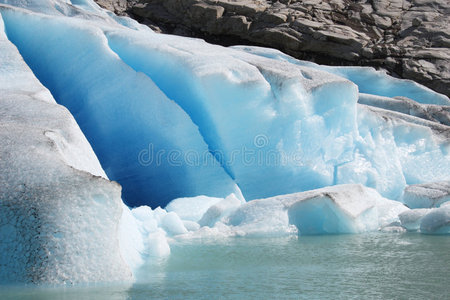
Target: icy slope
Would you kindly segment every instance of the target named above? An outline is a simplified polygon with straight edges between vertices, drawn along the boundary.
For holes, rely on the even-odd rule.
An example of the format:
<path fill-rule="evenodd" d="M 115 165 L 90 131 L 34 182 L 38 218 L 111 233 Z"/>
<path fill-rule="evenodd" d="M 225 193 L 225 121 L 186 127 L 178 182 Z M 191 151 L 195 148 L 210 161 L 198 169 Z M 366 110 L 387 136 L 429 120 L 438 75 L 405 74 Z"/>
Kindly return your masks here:
<path fill-rule="evenodd" d="M 95 155 L 72 116 L 64 107 L 57 105 L 48 90 L 40 84 L 22 59 L 17 50 L 6 38 L 4 32 L 0 31 L 0 213 L 0 283 L 68 283 L 102 281 L 122 281 L 131 279 L 130 268 L 123 262 L 119 249 L 117 231 L 122 209 L 120 194 L 120 186 L 116 183 L 108 181 Z M 0 17 L 0 29 L 4 28 Z"/>

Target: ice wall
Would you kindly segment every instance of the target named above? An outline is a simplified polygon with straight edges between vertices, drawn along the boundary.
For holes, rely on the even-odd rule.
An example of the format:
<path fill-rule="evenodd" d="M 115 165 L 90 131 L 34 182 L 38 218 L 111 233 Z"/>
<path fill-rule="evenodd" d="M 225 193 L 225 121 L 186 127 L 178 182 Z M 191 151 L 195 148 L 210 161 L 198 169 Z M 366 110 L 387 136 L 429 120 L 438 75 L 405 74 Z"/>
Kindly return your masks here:
<path fill-rule="evenodd" d="M 48 87 L 58 102 L 69 108 L 93 147 L 108 176 L 122 184 L 124 201 L 131 206 L 147 204 L 153 207 L 166 204 L 174 198 L 202 195 L 222 198 L 232 193 L 249 200 L 302 191 L 343 183 L 360 183 L 377 189 L 384 196 L 398 200 L 406 184 L 450 179 L 448 128 L 387 113 L 357 105 L 361 92 L 406 96 L 425 103 L 447 104 L 449 99 L 411 82 L 396 80 L 370 69 L 324 67 L 296 60 L 273 50 L 248 47 L 225 48 L 208 44 L 200 40 L 157 34 L 106 14 L 90 1 L 78 1 L 71 4 L 59 2 L 27 6 L 34 12 L 4 7 L 2 11 L 8 37 L 19 49 L 25 60 L 42 83 Z M 430 172 L 414 172 L 416 164 Z"/>
<path fill-rule="evenodd" d="M 240 187 L 246 199 L 271 196 L 282 193 L 304 190 L 332 184 L 335 164 L 345 160 L 344 156 L 351 156 L 351 147 L 356 126 L 355 105 L 357 98 L 356 87 L 352 83 L 332 75 L 288 64 L 273 65 L 272 61 L 221 47 L 206 44 L 202 41 L 187 39 L 181 43 L 178 37 L 159 35 L 147 40 L 138 33 L 128 33 L 117 31 L 107 33 L 109 45 L 126 62 L 136 70 L 146 73 L 172 99 L 178 103 L 189 114 L 208 144 L 210 150 L 218 159 L 224 168 Z M 178 88 L 172 87 L 175 81 Z M 341 93 L 333 93 L 337 89 Z"/>
<path fill-rule="evenodd" d="M 16 44 L 24 58 L 44 85 L 49 88 L 59 103 L 65 105 L 72 113 L 94 149 L 108 177 L 119 182 L 123 187 L 123 199 L 130 207 L 145 204 L 154 206 L 163 205 L 180 196 L 193 196 L 201 194 L 224 197 L 230 193 L 240 193 L 237 187 L 209 152 L 208 148 L 198 130 L 186 113 L 164 95 L 150 78 L 133 70 L 121 61 L 108 45 L 102 29 L 87 20 L 81 21 L 74 18 L 52 18 L 42 15 L 7 9 L 2 12 L 7 25 L 6 30 L 9 38 Z M 146 38 L 152 38 L 151 33 L 144 31 Z"/>

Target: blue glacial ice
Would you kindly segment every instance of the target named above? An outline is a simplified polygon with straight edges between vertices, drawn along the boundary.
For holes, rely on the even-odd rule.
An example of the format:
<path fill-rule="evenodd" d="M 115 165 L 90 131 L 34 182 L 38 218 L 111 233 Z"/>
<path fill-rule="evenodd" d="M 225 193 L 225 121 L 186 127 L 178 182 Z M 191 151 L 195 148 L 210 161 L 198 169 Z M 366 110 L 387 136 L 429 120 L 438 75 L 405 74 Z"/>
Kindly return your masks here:
<path fill-rule="evenodd" d="M 90 0 L 40 1 L 0 0 L 0 159 L 0 283 L 17 282 L 52 283 L 130 280 L 147 260 L 170 256 L 170 244 L 180 239 L 213 238 L 240 236 L 271 236 L 349 233 L 358 233 L 396 228 L 430 234 L 448 234 L 449 220 L 448 189 L 442 184 L 450 180 L 450 131 L 445 122 L 449 99 L 413 82 L 393 78 L 371 68 L 331 67 L 300 61 L 274 50 L 255 47 L 220 47 L 199 40 L 158 34 L 128 18 L 117 17 L 103 10 Z"/>
<path fill-rule="evenodd" d="M 2 14 L 7 25 L 7 33 L 42 83 L 50 90 L 59 103 L 69 108 L 92 146 L 110 179 L 118 181 L 123 187 L 123 196 L 127 204 L 133 206 L 144 204 L 155 206 L 164 204 L 177 197 L 204 194 L 222 197 L 238 189 L 212 156 L 197 129 L 187 114 L 165 96 L 149 78 L 133 70 L 121 61 L 109 48 L 103 31 L 85 20 L 81 22 L 75 19 L 47 18 L 40 15 L 7 10 Z M 191 153 L 200 154 L 207 164 L 196 164 L 182 159 Z M 70 35 L 70 39 L 63 38 Z"/>
<path fill-rule="evenodd" d="M 397 200 L 406 185 L 449 179 L 448 139 L 432 133 L 432 125 L 403 118 L 357 104 L 359 87 L 350 81 L 322 69 L 303 65 L 292 59 L 277 60 L 254 54 L 246 48 L 226 48 L 207 44 L 203 41 L 156 34 L 148 30 L 138 30 L 116 24 L 109 17 L 90 11 L 84 15 L 78 7 L 76 17 L 57 16 L 53 17 L 16 9 L 4 9 L 2 13 L 8 37 L 17 47 L 38 78 L 52 93 L 58 102 L 69 108 L 91 144 L 108 176 L 122 185 L 124 201 L 129 205 L 165 205 L 174 198 L 202 195 L 224 197 L 233 193 L 248 200 L 308 190 L 336 184 L 360 183 L 378 190 L 384 196 Z M 389 92 L 410 96 L 417 94 L 440 103 L 447 101 L 446 97 L 409 82 L 405 88 Z M 413 168 L 419 163 L 431 172 L 418 174 Z M 392 79 L 377 73 L 382 88 Z M 372 69 L 362 69 L 361 74 L 373 73 Z M 69 4 L 59 3 L 62 8 Z"/>

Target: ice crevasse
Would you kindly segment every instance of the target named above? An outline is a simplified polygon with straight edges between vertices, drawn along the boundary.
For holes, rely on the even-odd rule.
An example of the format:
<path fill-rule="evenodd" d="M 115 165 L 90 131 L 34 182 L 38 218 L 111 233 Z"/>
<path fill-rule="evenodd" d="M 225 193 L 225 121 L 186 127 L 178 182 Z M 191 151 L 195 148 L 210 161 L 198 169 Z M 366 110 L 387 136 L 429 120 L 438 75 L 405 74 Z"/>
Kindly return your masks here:
<path fill-rule="evenodd" d="M 220 47 L 199 40 L 159 34 L 129 19 L 115 16 L 101 9 L 93 1 L 30 1 L 0 0 L 0 135 L 0 282 L 18 282 L 51 283 L 131 280 L 135 272 L 147 259 L 169 255 L 171 240 L 211 236 L 268 236 L 313 234 L 356 233 L 382 229 L 386 231 L 418 230 L 425 233 L 448 233 L 450 218 L 448 209 L 450 170 L 450 129 L 444 122 L 450 107 L 450 99 L 413 82 L 393 78 L 370 68 L 328 67 L 300 61 L 274 50 L 255 47 Z M 407 97 L 415 111 L 407 113 L 395 96 Z"/>

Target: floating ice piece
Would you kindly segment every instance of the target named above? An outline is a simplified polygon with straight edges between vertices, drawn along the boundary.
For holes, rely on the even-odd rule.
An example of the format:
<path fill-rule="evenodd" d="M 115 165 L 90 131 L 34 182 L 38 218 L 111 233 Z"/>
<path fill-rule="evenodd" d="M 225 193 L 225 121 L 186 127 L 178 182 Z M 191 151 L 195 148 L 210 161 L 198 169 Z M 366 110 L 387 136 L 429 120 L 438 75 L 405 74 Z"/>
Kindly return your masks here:
<path fill-rule="evenodd" d="M 171 251 L 170 248 L 169 244 L 167 240 L 165 232 L 162 230 L 156 230 L 158 231 L 152 233 L 148 235 L 146 242 L 147 246 L 146 247 L 146 254 L 151 258 L 163 258 L 169 256 Z"/>
<path fill-rule="evenodd" d="M 354 233 L 378 230 L 379 225 L 378 220 L 378 213 L 376 207 L 376 198 L 372 197 L 377 194 L 367 192 L 367 189 L 360 185 L 345 185 L 325 188 L 314 191 L 283 196 L 279 196 L 284 203 L 289 205 L 289 221 L 297 227 L 300 235 L 315 234 Z"/>
<path fill-rule="evenodd" d="M 394 222 L 394 223 L 387 226 L 381 228 L 380 230 L 381 232 L 390 233 L 403 233 L 407 231 L 407 229 L 402 226 L 398 224 L 400 222 Z"/>
<path fill-rule="evenodd" d="M 267 199 L 255 200 L 246 203 L 237 209 L 234 213 L 230 215 L 227 225 L 231 226 L 233 231 L 238 235 L 243 236 L 280 236 L 289 235 L 298 232 L 296 227 L 290 224 L 287 208 L 278 198 L 271 198 Z"/>
<path fill-rule="evenodd" d="M 132 269 L 133 273 L 137 273 L 140 267 L 149 260 L 157 258 L 164 258 L 170 254 L 170 248 L 168 240 L 168 235 L 175 235 L 188 232 L 182 222 L 176 214 L 172 212 L 167 212 L 159 207 L 153 210 L 147 206 L 141 206 L 130 210 L 127 207 L 125 216 L 122 216 L 122 220 L 120 228 L 120 243 L 122 251 L 122 255 Z M 126 235 L 128 231 L 130 235 Z"/>
<path fill-rule="evenodd" d="M 215 230 L 217 235 L 278 236 L 294 234 L 306 235 L 313 234 L 358 233 L 358 232 L 375 231 L 394 222 L 399 222 L 398 214 L 409 209 L 399 202 L 389 200 L 380 196 L 375 190 L 354 184 L 328 187 L 316 190 L 250 201 L 236 208 L 227 218 L 222 218 L 224 210 L 214 206 L 205 214 L 204 219 L 211 222 L 207 224 Z M 210 230 L 201 230 L 194 235 L 198 236 L 204 234 L 209 236 L 214 233 Z"/>
<path fill-rule="evenodd" d="M 442 207 L 436 208 L 431 209 L 429 213 L 423 217 L 420 225 L 420 229 L 421 233 L 430 234 L 450 234 L 450 205 L 443 205 Z"/>
<path fill-rule="evenodd" d="M 197 196 L 199 197 L 185 198 L 180 198 L 172 200 L 165 208 L 168 212 L 174 212 L 183 220 L 187 220 L 191 221 L 198 222 L 209 208 L 214 205 L 223 200 L 223 198 L 218 198 L 203 196 Z"/>
<path fill-rule="evenodd" d="M 176 235 L 186 233 L 187 231 L 183 223 L 177 214 L 173 212 L 169 212 L 161 221 L 161 224 L 163 228 L 164 228 L 166 232 L 172 235 Z"/>
<path fill-rule="evenodd" d="M 392 226 L 400 226 L 401 224 L 399 217 L 400 214 L 410 210 L 405 205 L 399 202 L 380 197 L 376 197 L 376 195 L 373 196 L 376 200 L 376 204 L 378 212 L 378 220 L 380 228 Z M 370 193 L 377 193 L 373 190 L 369 190 Z"/>
<path fill-rule="evenodd" d="M 198 222 L 199 226 L 205 226 L 212 227 L 219 221 L 223 221 L 243 203 L 243 201 L 238 199 L 234 194 L 230 194 L 229 196 L 209 208 Z"/>
<path fill-rule="evenodd" d="M 411 208 L 428 208 L 439 207 L 444 203 L 450 201 L 450 181 L 442 181 L 440 182 L 436 182 L 420 184 L 410 185 L 406 187 L 403 195 L 401 201 Z"/>
<path fill-rule="evenodd" d="M 428 209 L 413 209 L 404 212 L 398 215 L 401 222 L 401 225 L 407 229 L 409 231 L 415 231 L 419 230 L 421 222 L 423 217 L 431 211 Z"/>

